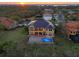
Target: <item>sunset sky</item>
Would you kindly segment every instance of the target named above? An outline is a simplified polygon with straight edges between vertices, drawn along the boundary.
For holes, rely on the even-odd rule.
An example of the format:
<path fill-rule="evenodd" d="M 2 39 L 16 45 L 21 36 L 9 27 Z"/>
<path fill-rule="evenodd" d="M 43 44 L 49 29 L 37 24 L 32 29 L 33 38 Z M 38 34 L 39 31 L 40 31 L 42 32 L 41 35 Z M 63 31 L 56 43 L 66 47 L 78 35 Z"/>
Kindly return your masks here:
<path fill-rule="evenodd" d="M 0 4 L 79 4 L 79 2 L 0 2 Z"/>

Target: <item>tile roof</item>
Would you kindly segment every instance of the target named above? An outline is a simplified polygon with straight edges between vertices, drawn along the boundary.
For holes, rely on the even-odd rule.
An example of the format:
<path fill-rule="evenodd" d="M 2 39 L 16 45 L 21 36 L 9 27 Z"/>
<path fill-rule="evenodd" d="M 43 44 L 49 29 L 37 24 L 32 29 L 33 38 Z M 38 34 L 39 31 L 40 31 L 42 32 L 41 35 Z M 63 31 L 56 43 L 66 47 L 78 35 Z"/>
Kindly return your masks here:
<path fill-rule="evenodd" d="M 50 24 L 46 21 L 41 19 L 42 20 L 37 20 L 34 24 L 34 26 L 35 28 L 40 27 L 40 28 L 43 27 L 44 27 L 44 28 L 48 26 Z"/>
<path fill-rule="evenodd" d="M 34 27 L 36 28 L 40 27 L 38 28 L 54 28 L 54 26 L 51 26 L 54 24 L 50 24 L 48 21 L 41 19 L 39 21 L 38 19 L 35 23 L 34 21 Z"/>
<path fill-rule="evenodd" d="M 79 31 L 79 21 L 69 21 L 69 22 L 65 24 L 66 29 L 68 29 L 70 31 Z"/>
<path fill-rule="evenodd" d="M 4 17 L 0 17 L 0 22 L 7 28 L 9 28 L 14 22 L 14 21 L 8 18 Z"/>
<path fill-rule="evenodd" d="M 55 28 L 51 26 L 53 25 L 49 25 L 47 28 L 52 29 Z"/>

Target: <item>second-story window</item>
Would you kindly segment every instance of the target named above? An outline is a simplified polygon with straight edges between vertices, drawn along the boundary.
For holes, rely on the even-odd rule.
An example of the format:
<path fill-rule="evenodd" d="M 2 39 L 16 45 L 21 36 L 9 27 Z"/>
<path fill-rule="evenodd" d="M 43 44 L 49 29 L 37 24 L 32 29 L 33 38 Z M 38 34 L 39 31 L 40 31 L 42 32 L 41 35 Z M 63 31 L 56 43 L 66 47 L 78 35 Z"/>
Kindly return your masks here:
<path fill-rule="evenodd" d="M 39 31 L 42 31 L 43 29 L 44 28 L 39 28 Z"/>
<path fill-rule="evenodd" d="M 49 29 L 49 31 L 52 31 L 52 29 Z"/>

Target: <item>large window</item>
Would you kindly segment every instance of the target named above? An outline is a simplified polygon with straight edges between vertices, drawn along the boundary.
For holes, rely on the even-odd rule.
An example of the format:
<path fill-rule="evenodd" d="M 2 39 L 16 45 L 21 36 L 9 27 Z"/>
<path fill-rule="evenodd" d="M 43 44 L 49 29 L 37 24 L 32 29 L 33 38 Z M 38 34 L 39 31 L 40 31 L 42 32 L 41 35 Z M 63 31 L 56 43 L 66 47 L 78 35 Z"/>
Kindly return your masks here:
<path fill-rule="evenodd" d="M 38 32 L 35 32 L 35 35 L 38 35 Z"/>
<path fill-rule="evenodd" d="M 42 32 L 39 32 L 39 35 L 42 35 Z"/>
<path fill-rule="evenodd" d="M 43 31 L 43 35 L 46 35 L 45 31 L 44 33 Z"/>

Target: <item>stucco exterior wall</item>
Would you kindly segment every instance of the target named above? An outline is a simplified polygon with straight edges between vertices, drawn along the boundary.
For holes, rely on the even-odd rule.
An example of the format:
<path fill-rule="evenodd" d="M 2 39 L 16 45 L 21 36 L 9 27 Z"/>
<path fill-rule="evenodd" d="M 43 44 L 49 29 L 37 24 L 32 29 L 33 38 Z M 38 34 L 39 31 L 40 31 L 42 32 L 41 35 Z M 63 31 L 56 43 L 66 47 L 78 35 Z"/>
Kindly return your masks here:
<path fill-rule="evenodd" d="M 48 34 L 45 36 L 50 37 L 54 37 L 54 30 L 52 28 L 52 31 L 47 30 L 46 33 Z M 50 34 L 51 34 L 51 35 L 50 36 Z"/>
<path fill-rule="evenodd" d="M 49 31 L 49 29 L 42 28 L 42 30 L 38 30 L 36 31 L 34 27 L 29 27 L 29 35 L 35 35 L 35 32 L 39 33 L 36 35 L 39 36 L 41 35 L 39 34 L 41 31 L 42 35 L 40 36 L 47 37 L 54 37 L 54 29 L 51 30 L 53 31 Z M 44 32 L 46 35 L 43 35 Z M 38 29 L 39 29 L 39 28 L 38 27 Z"/>

